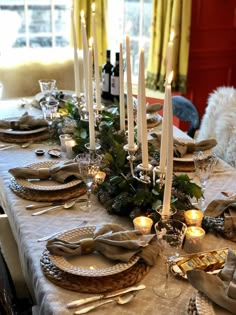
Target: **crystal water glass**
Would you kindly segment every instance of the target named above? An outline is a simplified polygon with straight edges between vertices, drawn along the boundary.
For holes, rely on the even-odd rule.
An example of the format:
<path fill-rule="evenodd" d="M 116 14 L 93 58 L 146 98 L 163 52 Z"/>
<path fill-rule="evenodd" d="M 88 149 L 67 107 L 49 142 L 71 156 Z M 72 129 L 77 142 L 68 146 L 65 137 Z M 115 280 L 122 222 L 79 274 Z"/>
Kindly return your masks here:
<path fill-rule="evenodd" d="M 197 151 L 193 153 L 193 159 L 195 168 L 195 172 L 198 178 L 199 179 L 203 194 L 205 193 L 207 182 L 212 173 L 213 170 L 217 162 L 217 157 L 213 154 L 208 154 L 202 151 Z M 206 209 L 205 208 L 205 200 L 203 196 L 201 199 L 200 197 L 199 204 L 202 210 Z"/>
<path fill-rule="evenodd" d="M 44 95 L 46 101 L 50 101 L 52 97 L 53 90 L 54 91 L 56 88 L 56 80 L 54 79 L 41 79 L 37 82 L 39 82 L 40 89 L 41 91 Z"/>
<path fill-rule="evenodd" d="M 164 259 L 165 265 L 165 278 L 163 282 L 157 284 L 153 289 L 154 293 L 158 296 L 162 298 L 171 299 L 178 297 L 181 293 L 181 289 L 178 284 L 174 280 L 170 281 L 170 273 L 169 268 L 173 257 L 178 256 L 182 248 L 183 242 L 187 228 L 186 224 L 178 220 L 172 219 L 162 219 L 155 224 L 155 229 L 158 243 L 161 249 L 160 256 Z"/>
<path fill-rule="evenodd" d="M 77 155 L 75 159 L 78 164 L 78 169 L 81 176 L 81 177 L 86 185 L 87 189 L 87 195 L 88 199 L 87 204 L 85 208 L 88 209 L 91 207 L 91 199 L 92 187 L 96 176 L 100 169 L 100 166 L 102 158 L 101 155 L 94 153 L 82 153 Z"/>

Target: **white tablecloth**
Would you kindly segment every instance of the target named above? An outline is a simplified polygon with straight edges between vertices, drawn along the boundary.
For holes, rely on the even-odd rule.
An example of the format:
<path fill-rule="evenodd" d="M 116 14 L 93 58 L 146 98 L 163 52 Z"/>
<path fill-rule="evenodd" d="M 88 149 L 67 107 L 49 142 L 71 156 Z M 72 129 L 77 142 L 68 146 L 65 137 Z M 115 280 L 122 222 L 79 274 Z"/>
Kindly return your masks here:
<path fill-rule="evenodd" d="M 87 212 L 82 212 L 77 205 L 70 210 L 59 209 L 40 216 L 31 216 L 31 211 L 25 209 L 25 206 L 36 202 L 24 200 L 13 193 L 9 187 L 11 176 L 7 169 L 19 166 L 24 166 L 31 163 L 51 159 L 48 155 L 41 157 L 37 157 L 33 151 L 37 148 L 43 148 L 47 149 L 48 147 L 42 144 L 33 144 L 28 149 L 13 148 L 0 152 L 0 200 L 1 204 L 8 216 L 19 250 L 22 269 L 31 292 L 35 299 L 38 306 L 40 315 L 65 315 L 73 314 L 73 310 L 68 310 L 65 306 L 67 302 L 83 297 L 88 296 L 88 294 L 79 293 L 64 289 L 50 282 L 44 275 L 40 266 L 40 258 L 45 247 L 45 243 L 37 242 L 37 239 L 50 233 L 72 228 L 79 224 L 84 220 L 88 221 L 88 225 L 95 225 L 99 223 L 117 223 L 128 229 L 132 228 L 132 224 L 131 220 L 113 215 L 108 215 L 105 209 L 93 197 L 93 207 Z M 146 289 L 139 292 L 132 302 L 124 306 L 109 304 L 98 309 L 92 313 L 104 315 L 107 314 L 121 314 L 125 315 L 138 314 L 147 315 L 166 314 L 179 315 L 184 314 L 187 303 L 194 290 L 185 279 L 176 279 L 183 290 L 181 296 L 172 301 L 159 298 L 153 292 L 153 287 L 157 286 L 163 276 L 164 272 L 163 263 L 159 257 L 156 266 L 152 268 L 142 281 L 146 285 Z M 220 191 L 236 191 L 236 171 L 220 161 L 217 168 L 225 169 L 225 173 L 214 173 L 209 180 L 206 192 L 206 203 L 217 198 L 222 198 Z M 236 244 L 208 233 L 204 240 L 203 249 L 210 249 L 221 248 L 226 246 L 236 249 Z M 184 135 L 179 131 L 179 136 Z M 194 173 L 190 175 L 194 178 Z"/>

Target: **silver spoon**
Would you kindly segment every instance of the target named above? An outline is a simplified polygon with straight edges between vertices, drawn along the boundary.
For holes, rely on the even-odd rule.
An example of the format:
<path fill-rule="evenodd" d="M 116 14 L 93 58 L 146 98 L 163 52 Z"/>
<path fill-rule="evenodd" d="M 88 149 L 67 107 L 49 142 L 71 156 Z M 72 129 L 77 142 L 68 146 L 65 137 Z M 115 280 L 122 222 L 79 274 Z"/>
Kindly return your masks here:
<path fill-rule="evenodd" d="M 75 205 L 76 201 L 69 201 L 65 202 L 63 205 L 59 205 L 48 208 L 31 214 L 33 215 L 31 216 L 35 216 L 40 215 L 49 211 L 59 208 L 63 207 L 65 209 L 69 209 Z"/>
<path fill-rule="evenodd" d="M 21 145 L 22 148 L 26 148 L 32 144 L 34 142 L 32 140 L 28 142 Z"/>
<path fill-rule="evenodd" d="M 119 304 L 125 304 L 129 302 L 133 299 L 134 295 L 134 294 L 130 292 L 128 293 L 127 293 L 118 297 L 118 298 L 109 299 L 95 304 L 95 305 L 85 307 L 79 310 L 74 312 L 74 314 L 83 314 L 87 313 L 92 310 L 103 305 L 117 301 L 116 302 Z"/>

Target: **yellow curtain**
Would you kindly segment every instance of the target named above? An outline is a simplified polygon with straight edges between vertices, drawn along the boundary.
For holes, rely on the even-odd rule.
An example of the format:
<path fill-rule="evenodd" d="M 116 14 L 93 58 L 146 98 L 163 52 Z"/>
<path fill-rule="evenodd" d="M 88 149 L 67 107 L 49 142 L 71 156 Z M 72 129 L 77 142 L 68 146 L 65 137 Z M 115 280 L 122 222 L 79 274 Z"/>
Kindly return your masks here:
<path fill-rule="evenodd" d="M 96 7 L 95 11 L 96 21 L 96 30 L 98 49 L 99 65 L 102 66 L 105 62 L 106 58 L 107 40 L 107 17 L 106 19 L 107 11 L 107 0 L 75 0 L 74 3 L 75 17 L 75 21 L 77 37 L 77 45 L 79 49 L 82 49 L 82 42 L 81 23 L 80 14 L 82 10 L 84 11 L 86 23 L 87 36 L 88 40 L 92 35 L 92 10 L 91 6 L 94 1 Z"/>
<path fill-rule="evenodd" d="M 166 70 L 166 57 L 167 47 L 171 30 L 173 30 L 175 35 L 173 45 L 174 43 L 173 52 L 173 65 L 174 77 L 172 85 L 173 90 L 185 93 L 187 85 L 188 58 L 189 54 L 190 24 L 191 26 L 191 10 L 192 0 L 153 0 L 153 9 L 152 28 L 151 41 L 148 61 L 146 85 L 149 89 L 164 91 L 164 87 Z"/>

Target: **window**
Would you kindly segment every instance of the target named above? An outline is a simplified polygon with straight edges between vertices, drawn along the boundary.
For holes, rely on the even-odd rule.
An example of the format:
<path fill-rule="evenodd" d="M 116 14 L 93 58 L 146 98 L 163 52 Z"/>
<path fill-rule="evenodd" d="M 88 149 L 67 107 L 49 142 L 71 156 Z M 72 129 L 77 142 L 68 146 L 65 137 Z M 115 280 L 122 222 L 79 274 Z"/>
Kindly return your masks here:
<path fill-rule="evenodd" d="M 69 46 L 70 30 L 70 6 L 69 8 L 70 1 L 62 0 L 1 0 L 0 9 L 0 24 L 1 30 L 6 29 L 11 31 L 7 32 L 1 32 L 0 39 L 0 50 L 11 48 L 18 48 L 57 47 L 64 47 Z"/>
<path fill-rule="evenodd" d="M 109 18 L 108 27 L 109 47 L 111 50 L 113 58 L 115 57 L 115 52 L 119 50 L 119 45 L 120 41 L 124 40 L 126 34 L 130 36 L 131 48 L 131 63 L 133 75 L 133 82 L 137 82 L 138 73 L 139 53 L 140 48 L 144 48 L 145 54 L 145 61 L 147 65 L 147 61 L 150 43 L 150 35 L 152 15 L 152 0 L 108 0 L 108 16 Z"/>
<path fill-rule="evenodd" d="M 0 32 L 0 52 L 10 48 L 50 48 L 69 47 L 70 35 L 70 12 L 71 0 L 0 0 L 0 29 L 8 32 Z M 150 32 L 152 8 L 152 0 L 108 0 L 108 31 L 109 47 L 112 53 L 111 57 L 113 64 L 115 61 L 115 52 L 119 51 L 119 42 L 124 39 L 126 34 L 129 34 L 131 42 L 131 57 L 133 77 L 134 82 L 138 75 L 139 50 L 142 46 L 145 50 L 146 65 L 147 61 L 150 39 Z"/>

